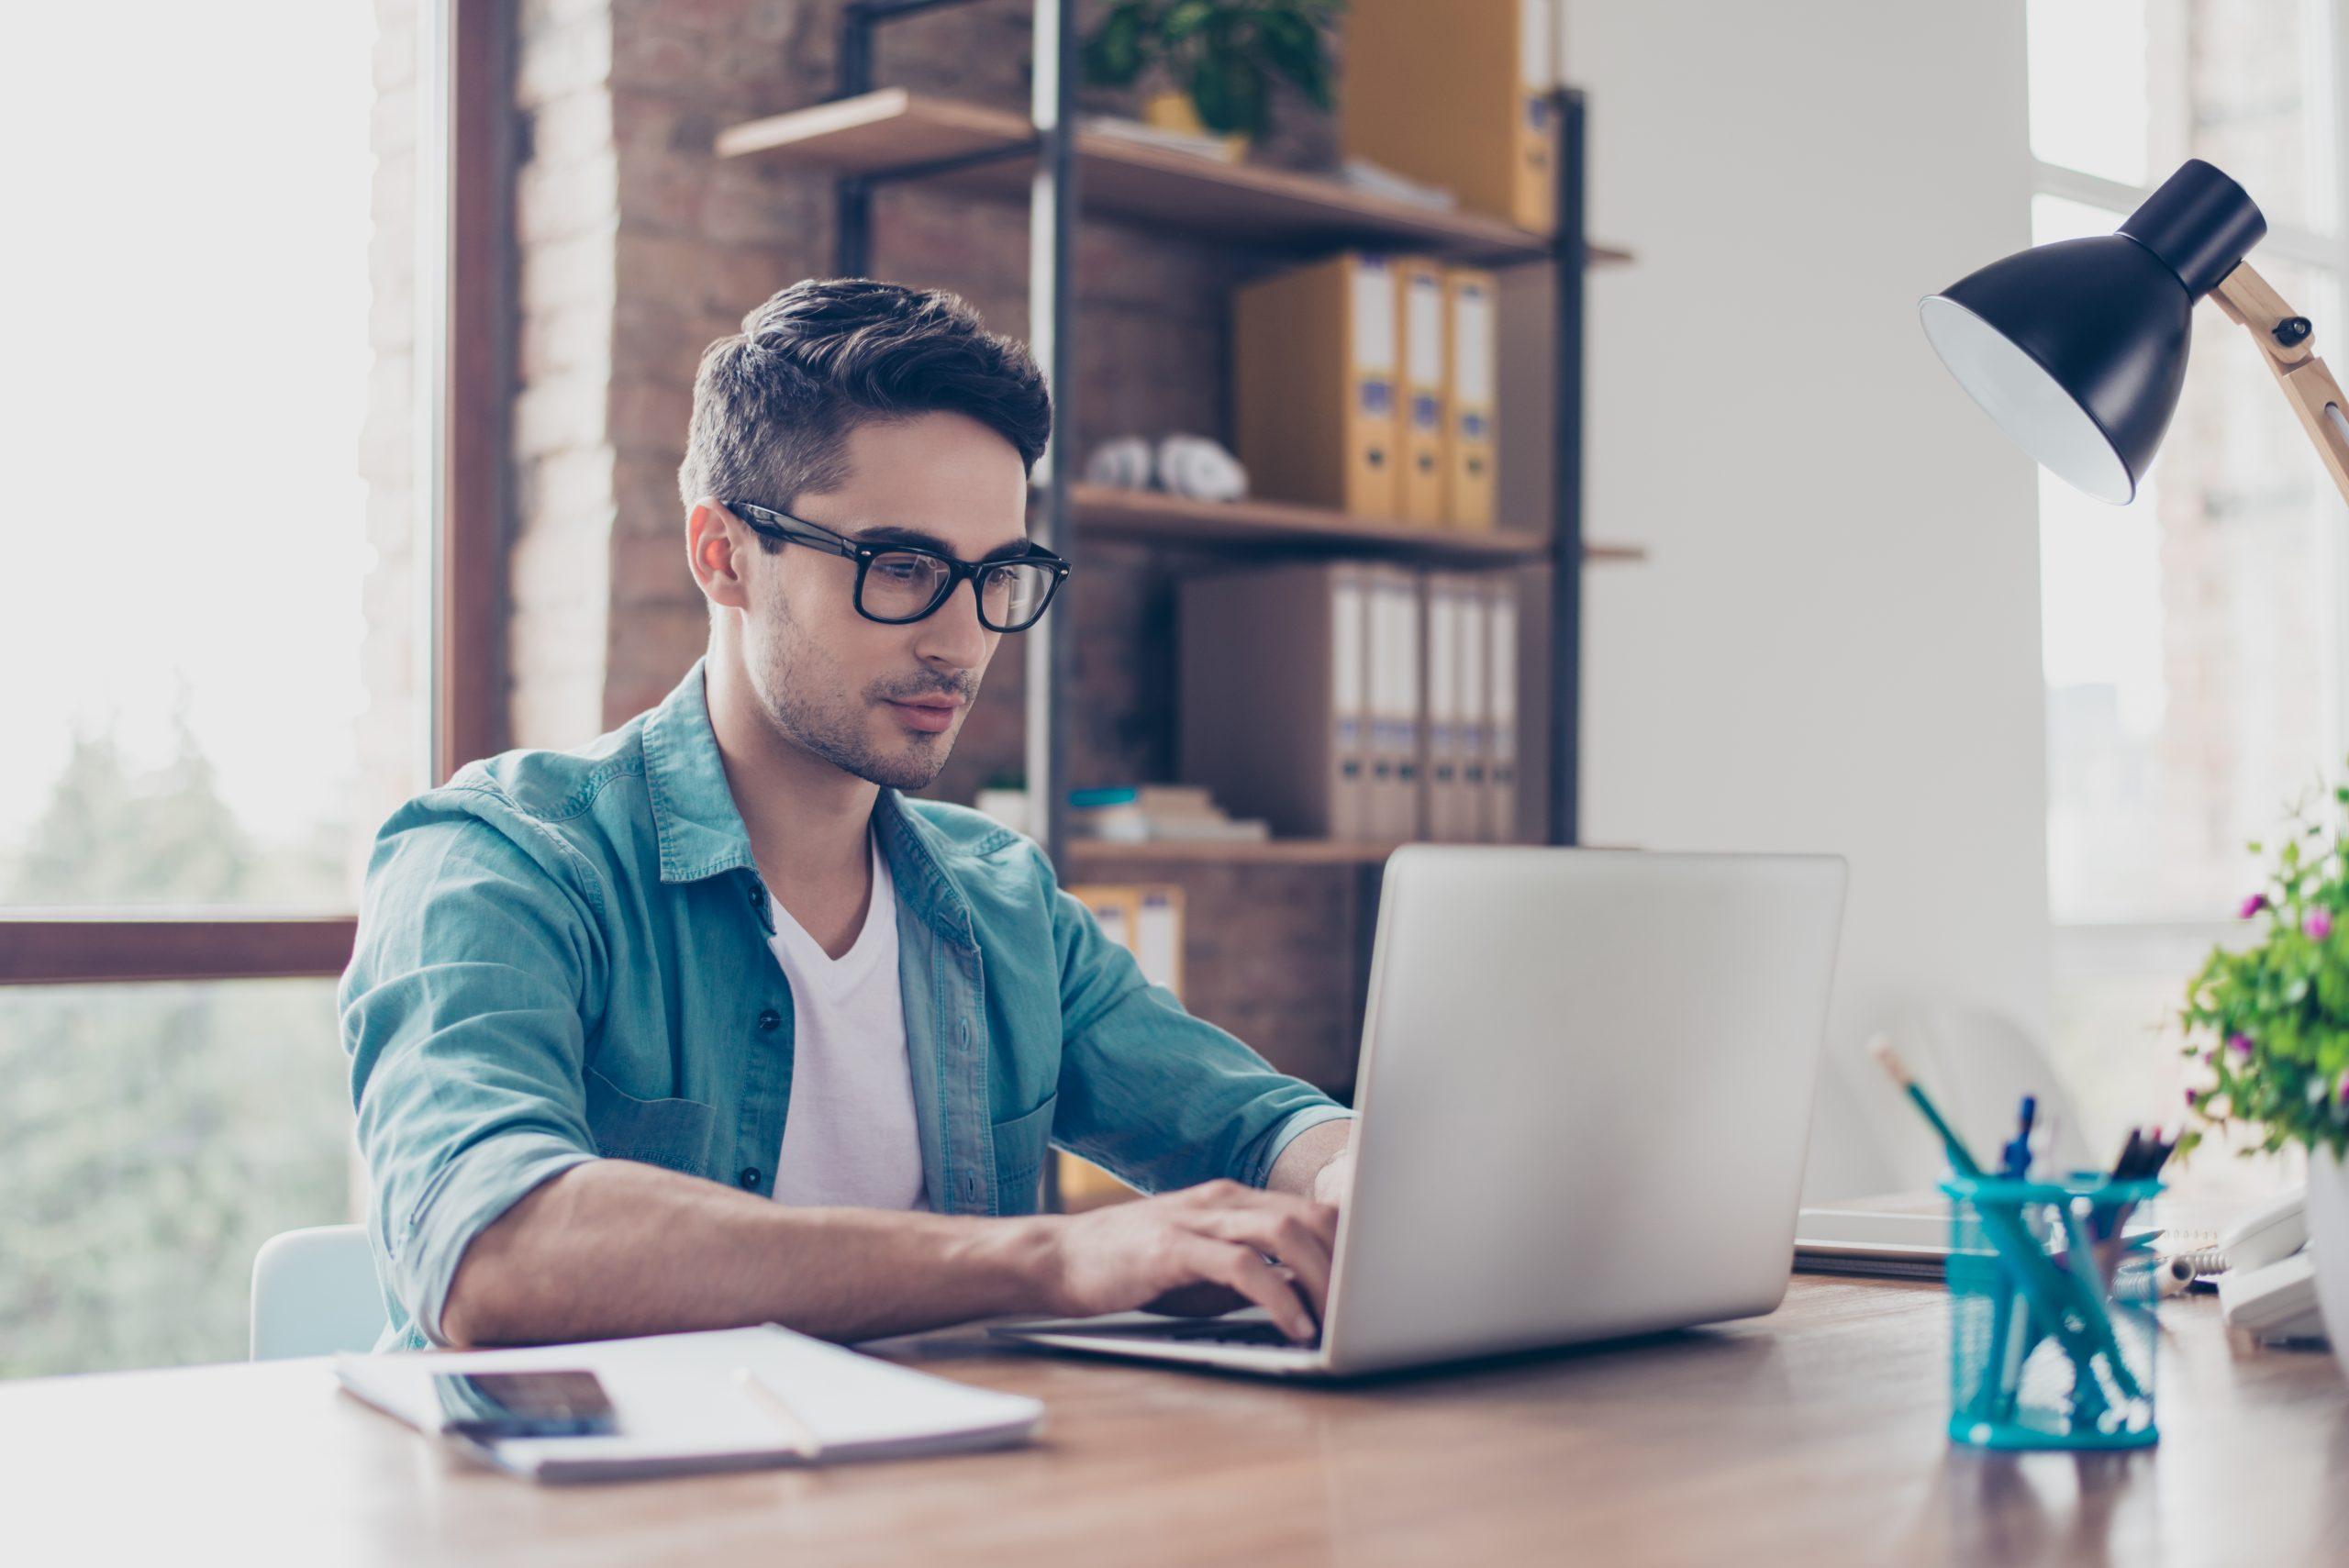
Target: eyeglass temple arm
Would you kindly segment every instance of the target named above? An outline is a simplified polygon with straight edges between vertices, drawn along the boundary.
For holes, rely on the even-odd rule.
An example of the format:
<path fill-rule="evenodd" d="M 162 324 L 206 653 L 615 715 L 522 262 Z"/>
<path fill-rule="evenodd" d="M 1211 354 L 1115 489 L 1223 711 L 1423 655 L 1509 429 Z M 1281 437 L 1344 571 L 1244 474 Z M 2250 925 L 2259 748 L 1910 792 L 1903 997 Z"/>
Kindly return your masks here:
<path fill-rule="evenodd" d="M 2239 263 L 2217 286 L 2213 297 L 2229 318 L 2249 329 L 2262 350 L 2265 361 L 2287 396 L 2344 500 L 2349 500 L 2349 403 L 2323 361 L 2314 351 L 2312 327 L 2246 261 Z"/>

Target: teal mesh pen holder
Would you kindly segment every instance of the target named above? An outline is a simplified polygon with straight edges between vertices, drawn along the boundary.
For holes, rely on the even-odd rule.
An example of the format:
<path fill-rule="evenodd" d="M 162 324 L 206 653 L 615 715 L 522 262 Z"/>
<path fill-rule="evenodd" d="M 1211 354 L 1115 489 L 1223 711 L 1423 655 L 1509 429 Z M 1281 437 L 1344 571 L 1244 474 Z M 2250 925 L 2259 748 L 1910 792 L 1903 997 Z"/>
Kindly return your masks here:
<path fill-rule="evenodd" d="M 2127 1211 L 2163 1190 L 2157 1180 L 2118 1182 L 2087 1172 L 2066 1182 L 2040 1182 L 1992 1177 L 1953 1177 L 1941 1185 L 1951 1200 L 1952 1251 L 1946 1272 L 1952 1300 L 1951 1412 L 1947 1429 L 1953 1442 L 1990 1449 L 2115 1450 L 2148 1446 L 2158 1440 L 2154 1407 L 2157 1299 L 2146 1253 L 2120 1238 Z"/>

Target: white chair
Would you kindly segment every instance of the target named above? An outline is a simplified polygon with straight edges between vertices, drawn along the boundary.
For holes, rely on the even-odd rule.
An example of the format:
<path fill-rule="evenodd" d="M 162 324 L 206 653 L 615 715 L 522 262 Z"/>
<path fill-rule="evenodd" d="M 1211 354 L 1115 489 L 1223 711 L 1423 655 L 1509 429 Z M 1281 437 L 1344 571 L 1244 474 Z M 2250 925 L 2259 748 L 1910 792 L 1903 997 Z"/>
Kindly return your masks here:
<path fill-rule="evenodd" d="M 259 1361 L 372 1350 L 388 1324 L 365 1230 L 356 1224 L 293 1229 L 269 1239 L 256 1255 L 251 1285 L 250 1360 Z"/>

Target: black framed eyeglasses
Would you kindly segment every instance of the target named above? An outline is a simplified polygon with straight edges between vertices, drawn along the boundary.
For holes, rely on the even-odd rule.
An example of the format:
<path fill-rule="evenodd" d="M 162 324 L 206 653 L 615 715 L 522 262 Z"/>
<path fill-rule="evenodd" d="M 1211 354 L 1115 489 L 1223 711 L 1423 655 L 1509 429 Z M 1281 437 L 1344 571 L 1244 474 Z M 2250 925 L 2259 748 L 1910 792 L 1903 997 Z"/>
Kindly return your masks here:
<path fill-rule="evenodd" d="M 1025 631 L 1039 620 L 1072 569 L 1070 562 L 1035 546 L 1023 556 L 968 562 L 921 546 L 896 543 L 869 544 L 790 515 L 744 503 L 729 502 L 726 506 L 757 533 L 855 561 L 854 608 L 867 619 L 896 626 L 918 621 L 934 613 L 963 580 L 972 581 L 981 625 L 1000 634 Z"/>

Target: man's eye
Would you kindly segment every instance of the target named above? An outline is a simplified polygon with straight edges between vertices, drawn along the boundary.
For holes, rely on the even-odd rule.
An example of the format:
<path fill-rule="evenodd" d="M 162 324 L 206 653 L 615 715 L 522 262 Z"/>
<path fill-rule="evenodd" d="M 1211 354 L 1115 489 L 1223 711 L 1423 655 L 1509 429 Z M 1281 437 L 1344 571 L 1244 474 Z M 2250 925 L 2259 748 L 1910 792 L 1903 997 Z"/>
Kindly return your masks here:
<path fill-rule="evenodd" d="M 874 563 L 874 570 L 893 582 L 911 583 L 925 575 L 926 563 L 918 558 L 895 557 L 880 559 Z"/>

